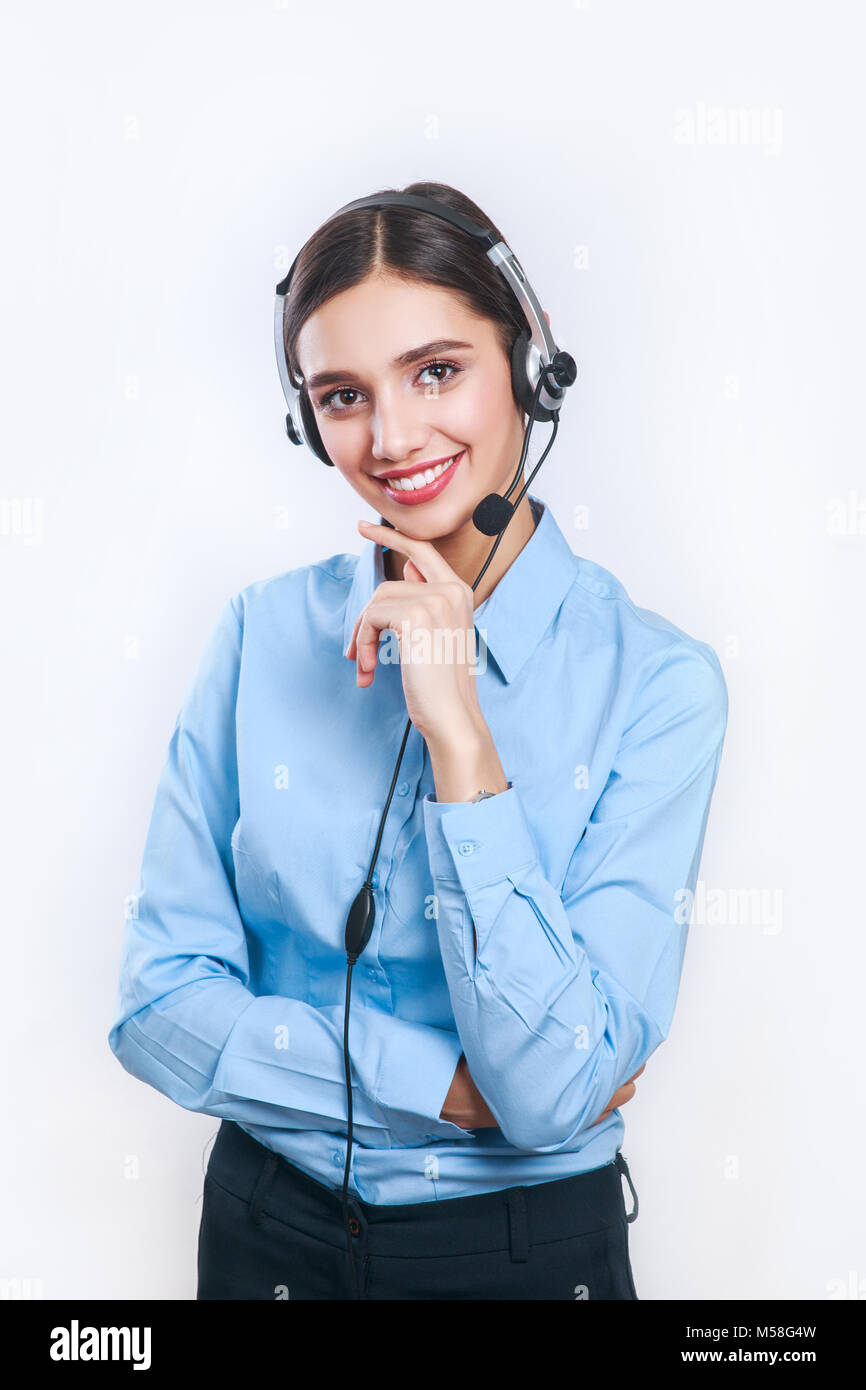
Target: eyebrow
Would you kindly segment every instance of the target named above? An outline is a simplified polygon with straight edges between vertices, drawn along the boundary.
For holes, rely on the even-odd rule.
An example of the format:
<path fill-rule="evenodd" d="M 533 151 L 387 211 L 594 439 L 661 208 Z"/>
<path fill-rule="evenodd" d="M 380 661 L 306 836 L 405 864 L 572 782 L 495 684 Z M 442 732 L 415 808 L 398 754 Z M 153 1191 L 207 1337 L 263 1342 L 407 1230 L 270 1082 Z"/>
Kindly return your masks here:
<path fill-rule="evenodd" d="M 473 344 L 458 340 L 440 339 L 425 344 L 402 353 L 392 361 L 391 366 L 395 368 L 410 366 L 421 359 L 448 351 L 473 348 Z M 357 381 L 361 379 L 354 373 L 345 369 L 345 371 L 327 371 L 314 374 L 306 384 L 308 392 L 324 386 L 334 385 L 348 380 Z"/>

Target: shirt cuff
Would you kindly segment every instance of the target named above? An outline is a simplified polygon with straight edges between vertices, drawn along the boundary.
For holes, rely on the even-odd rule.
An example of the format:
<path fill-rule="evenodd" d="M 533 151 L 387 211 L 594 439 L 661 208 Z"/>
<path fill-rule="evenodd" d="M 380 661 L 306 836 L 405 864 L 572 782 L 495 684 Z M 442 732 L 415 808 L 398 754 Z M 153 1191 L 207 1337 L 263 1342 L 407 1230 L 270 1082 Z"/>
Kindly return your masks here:
<path fill-rule="evenodd" d="M 429 792 L 422 802 L 430 868 L 434 880 L 458 882 L 468 896 L 475 890 L 524 872 L 538 862 L 537 848 L 517 787 L 513 787 L 479 802 L 440 803 Z"/>
<path fill-rule="evenodd" d="M 407 1025 L 400 1040 L 399 1056 L 392 1067 L 382 1066 L 378 1079 L 374 1100 L 388 1112 L 392 1132 L 399 1143 L 410 1145 L 430 1139 L 455 1137 L 474 1138 L 475 1133 L 439 1117 L 464 1048 L 456 1032 L 425 1026 L 416 1032 Z M 426 1117 L 421 1122 L 408 1120 L 404 1126 L 396 1119 L 395 1111 L 416 1117 Z"/>

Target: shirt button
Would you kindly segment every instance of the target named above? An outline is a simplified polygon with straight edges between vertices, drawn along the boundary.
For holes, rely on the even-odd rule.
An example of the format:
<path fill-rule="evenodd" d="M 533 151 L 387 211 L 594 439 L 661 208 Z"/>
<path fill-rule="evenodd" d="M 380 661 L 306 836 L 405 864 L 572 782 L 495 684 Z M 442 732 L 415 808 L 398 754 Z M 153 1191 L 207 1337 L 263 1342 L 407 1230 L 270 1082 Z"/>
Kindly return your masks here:
<path fill-rule="evenodd" d="M 378 885 L 379 880 L 379 876 L 378 871 L 375 871 L 370 881 L 372 886 L 375 887 Z"/>
<path fill-rule="evenodd" d="M 334 1151 L 332 1154 L 332 1161 L 335 1165 L 339 1165 L 344 1162 L 343 1155 L 338 1151 Z"/>
<path fill-rule="evenodd" d="M 366 973 L 369 978 L 374 980 L 378 978 L 378 972 L 372 968 L 368 968 Z"/>
<path fill-rule="evenodd" d="M 402 781 L 398 786 L 396 790 L 398 795 L 403 796 L 407 794 L 409 789 L 409 785 L 408 781 Z"/>
<path fill-rule="evenodd" d="M 469 841 L 464 841 L 459 843 L 458 847 L 458 851 L 461 855 L 466 856 L 471 855 L 474 851 L 476 847 L 475 842 Z"/>

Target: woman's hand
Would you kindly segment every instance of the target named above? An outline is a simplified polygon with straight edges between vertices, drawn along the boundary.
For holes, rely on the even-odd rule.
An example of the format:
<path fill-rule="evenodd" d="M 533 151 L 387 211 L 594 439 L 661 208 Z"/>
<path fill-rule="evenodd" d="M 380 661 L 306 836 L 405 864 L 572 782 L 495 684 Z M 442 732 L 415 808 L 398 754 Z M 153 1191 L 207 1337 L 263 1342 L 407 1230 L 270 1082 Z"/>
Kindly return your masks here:
<path fill-rule="evenodd" d="M 357 524 L 363 535 L 406 556 L 402 581 L 385 581 L 379 585 L 357 619 L 345 656 L 358 662 L 356 681 L 361 688 L 367 688 L 374 679 L 381 631 L 393 629 L 399 642 L 401 672 L 407 709 L 411 721 L 427 741 L 456 740 L 465 732 L 476 734 L 482 723 L 475 672 L 474 592 L 459 578 L 430 542 L 412 539 L 389 527 L 363 521 Z"/>
<path fill-rule="evenodd" d="M 497 1123 L 471 1077 L 464 1053 L 458 1062 L 454 1077 L 439 1118 L 449 1121 L 466 1129 L 496 1127 Z M 645 1069 L 645 1062 L 635 1074 L 614 1093 L 604 1111 L 590 1127 L 601 1122 L 614 1109 L 626 1104 L 636 1093 L 635 1080 Z"/>
<path fill-rule="evenodd" d="M 497 1122 L 477 1088 L 469 1072 L 465 1054 L 461 1054 L 449 1091 L 439 1117 L 466 1129 L 497 1127 Z"/>
<path fill-rule="evenodd" d="M 604 1119 L 615 1109 L 632 1099 L 636 1092 L 635 1080 L 645 1069 L 646 1063 L 644 1063 L 633 1076 L 620 1087 L 611 1098 L 606 1108 L 598 1118 L 590 1127 L 600 1123 Z"/>

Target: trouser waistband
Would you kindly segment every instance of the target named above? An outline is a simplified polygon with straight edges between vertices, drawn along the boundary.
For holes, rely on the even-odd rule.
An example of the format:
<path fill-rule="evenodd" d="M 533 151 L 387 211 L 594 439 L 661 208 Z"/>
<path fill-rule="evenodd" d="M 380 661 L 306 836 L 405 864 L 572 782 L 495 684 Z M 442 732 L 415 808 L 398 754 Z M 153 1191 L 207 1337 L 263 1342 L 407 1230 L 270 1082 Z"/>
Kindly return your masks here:
<path fill-rule="evenodd" d="M 488 1193 L 412 1204 L 376 1205 L 348 1195 L 351 1233 L 365 1236 L 365 1246 L 372 1254 L 400 1254 L 407 1239 L 430 1255 L 510 1250 L 512 1260 L 528 1260 L 530 1244 L 575 1236 L 598 1230 L 624 1218 L 630 1222 L 637 1216 L 637 1196 L 624 1158 L 618 1151 L 615 1160 L 601 1167 L 564 1179 L 503 1189 Z M 208 1177 L 249 1204 L 251 1219 L 260 1222 L 264 1214 L 329 1244 L 346 1245 L 341 1191 L 324 1185 L 260 1143 L 234 1122 L 223 1120 L 208 1163 Z M 620 1174 L 625 1174 L 634 1199 L 633 1211 L 626 1214 Z"/>

